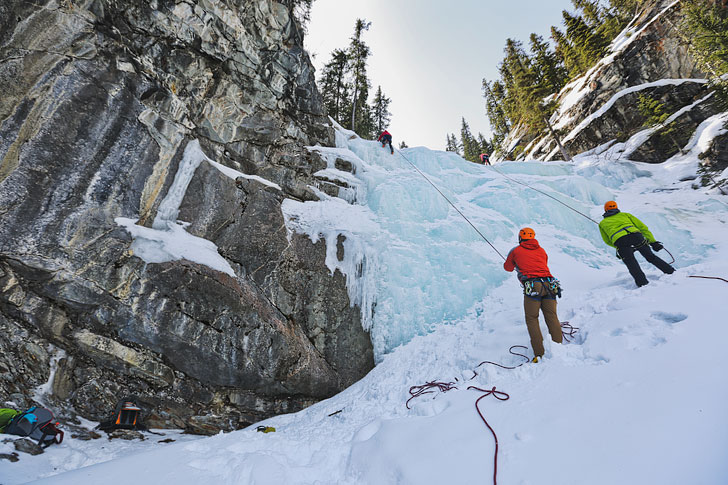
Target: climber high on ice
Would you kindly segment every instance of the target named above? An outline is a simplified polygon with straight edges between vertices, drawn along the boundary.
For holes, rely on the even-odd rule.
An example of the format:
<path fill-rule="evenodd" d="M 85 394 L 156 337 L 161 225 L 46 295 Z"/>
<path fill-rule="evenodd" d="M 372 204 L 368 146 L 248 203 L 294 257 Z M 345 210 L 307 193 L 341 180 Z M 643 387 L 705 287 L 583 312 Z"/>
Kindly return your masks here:
<path fill-rule="evenodd" d="M 535 238 L 535 233 L 533 229 L 526 227 L 519 231 L 519 244 L 510 251 L 503 266 L 505 270 L 511 272 L 515 269 L 524 291 L 524 309 L 526 323 L 534 353 L 533 363 L 537 362 L 544 354 L 543 339 L 539 325 L 539 309 L 543 312 L 547 327 L 552 340 L 557 343 L 561 343 L 563 338 L 561 325 L 556 312 L 557 306 L 556 297 L 562 295 L 559 283 L 551 274 L 547 265 L 548 255 Z"/>
<path fill-rule="evenodd" d="M 601 236 L 605 243 L 617 250 L 617 257 L 624 262 L 638 287 L 646 285 L 648 281 L 634 255 L 634 251 L 639 251 L 646 260 L 667 274 L 672 274 L 675 269 L 651 251 L 660 251 L 663 247 L 662 243 L 656 240 L 646 225 L 633 215 L 619 210 L 616 201 L 607 201 L 604 206 L 603 220 L 599 224 Z"/>
<path fill-rule="evenodd" d="M 394 150 L 392 144 L 392 135 L 386 130 L 384 130 L 379 136 L 377 140 L 378 141 L 382 143 L 382 147 L 385 147 L 388 143 L 390 148 L 391 154 L 394 154 Z"/>

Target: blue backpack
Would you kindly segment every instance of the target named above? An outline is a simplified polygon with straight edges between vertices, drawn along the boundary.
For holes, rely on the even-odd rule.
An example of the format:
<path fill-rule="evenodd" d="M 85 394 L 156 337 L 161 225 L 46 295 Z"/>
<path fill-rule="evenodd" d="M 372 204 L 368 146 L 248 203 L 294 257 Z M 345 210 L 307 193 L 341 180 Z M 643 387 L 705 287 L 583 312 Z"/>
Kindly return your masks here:
<path fill-rule="evenodd" d="M 52 412 L 46 408 L 32 407 L 26 411 L 16 415 L 5 428 L 5 433 L 21 436 L 25 436 L 37 442 L 40 447 L 45 448 L 55 443 L 59 444 L 62 442 L 64 434 L 62 430 L 58 429 L 59 423 L 55 420 Z"/>

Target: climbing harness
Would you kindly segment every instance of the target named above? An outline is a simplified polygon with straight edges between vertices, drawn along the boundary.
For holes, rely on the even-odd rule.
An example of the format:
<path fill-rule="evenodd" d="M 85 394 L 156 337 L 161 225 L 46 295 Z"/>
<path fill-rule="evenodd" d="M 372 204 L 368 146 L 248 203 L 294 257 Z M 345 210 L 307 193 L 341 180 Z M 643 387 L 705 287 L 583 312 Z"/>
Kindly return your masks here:
<path fill-rule="evenodd" d="M 618 234 L 623 231 L 627 233 L 627 234 L 631 234 L 634 232 L 639 232 L 637 231 L 628 231 L 629 228 L 633 228 L 637 229 L 634 226 L 630 225 L 621 228 L 611 235 L 610 236 L 610 241 L 614 242 L 614 236 Z M 641 244 L 637 247 L 640 247 L 645 244 Z"/>
<path fill-rule="evenodd" d="M 510 180 L 515 183 L 519 184 L 526 187 L 538 192 L 550 198 L 588 219 L 598 225 L 598 222 L 591 218 L 587 215 L 565 203 L 545 192 L 533 187 L 530 185 L 513 178 L 502 172 L 498 168 L 491 164 L 491 168 L 500 174 L 504 177 Z"/>
<path fill-rule="evenodd" d="M 539 296 L 539 291 L 535 290 L 534 284 L 539 281 L 551 296 L 561 298 L 562 290 L 559 280 L 553 277 L 542 277 L 538 278 L 530 278 L 521 282 L 523 283 L 524 295 L 534 298 Z"/>
<path fill-rule="evenodd" d="M 433 186 L 437 191 L 468 223 L 493 250 L 505 261 L 506 259 L 484 235 L 477 228 L 450 200 L 418 167 L 413 163 L 398 149 L 397 150 L 398 154 L 410 164 L 429 184 Z"/>
<path fill-rule="evenodd" d="M 691 275 L 688 277 L 693 278 L 710 279 L 714 279 L 723 281 L 727 283 L 728 283 L 728 279 L 722 278 L 723 277 L 704 276 L 695 275 Z"/>

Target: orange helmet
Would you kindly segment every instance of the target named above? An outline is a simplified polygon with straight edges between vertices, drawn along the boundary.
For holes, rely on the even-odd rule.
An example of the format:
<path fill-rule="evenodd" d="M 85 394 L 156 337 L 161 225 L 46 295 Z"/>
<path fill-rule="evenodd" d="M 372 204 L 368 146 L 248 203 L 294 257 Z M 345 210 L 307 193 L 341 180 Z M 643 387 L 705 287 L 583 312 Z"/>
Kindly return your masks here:
<path fill-rule="evenodd" d="M 604 210 L 607 211 L 611 210 L 616 209 L 618 208 L 617 203 L 614 201 L 609 201 L 604 204 Z"/>
<path fill-rule="evenodd" d="M 534 239 L 535 237 L 535 231 L 531 228 L 527 227 L 523 227 L 519 232 L 519 241 L 526 240 Z"/>

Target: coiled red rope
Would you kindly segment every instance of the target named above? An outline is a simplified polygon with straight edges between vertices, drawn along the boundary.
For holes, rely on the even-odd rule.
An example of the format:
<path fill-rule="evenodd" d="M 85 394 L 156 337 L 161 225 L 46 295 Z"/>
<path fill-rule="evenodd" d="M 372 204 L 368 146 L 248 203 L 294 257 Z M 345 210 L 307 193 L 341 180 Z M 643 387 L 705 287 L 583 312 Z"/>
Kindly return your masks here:
<path fill-rule="evenodd" d="M 506 393 L 501 391 L 497 391 L 494 385 L 489 391 L 475 386 L 469 386 L 467 390 L 476 390 L 484 393 L 476 400 L 475 405 L 477 411 L 482 420 L 491 432 L 495 442 L 494 463 L 493 484 L 497 485 L 497 460 L 499 445 L 497 436 L 493 428 L 489 424 L 485 418 L 479 407 L 479 402 L 484 398 L 491 395 L 501 401 L 506 401 L 511 397 Z"/>
<path fill-rule="evenodd" d="M 409 406 L 409 402 L 413 399 L 422 395 L 436 392 L 437 391 L 444 393 L 457 388 L 454 382 L 442 382 L 432 381 L 421 385 L 412 386 L 409 390 L 410 398 L 406 402 L 407 409 L 411 409 Z"/>

